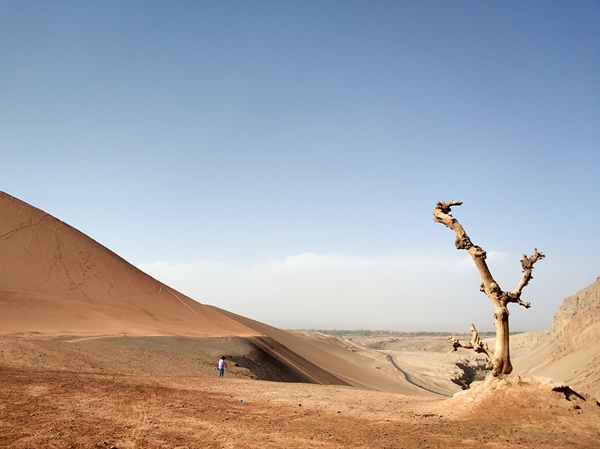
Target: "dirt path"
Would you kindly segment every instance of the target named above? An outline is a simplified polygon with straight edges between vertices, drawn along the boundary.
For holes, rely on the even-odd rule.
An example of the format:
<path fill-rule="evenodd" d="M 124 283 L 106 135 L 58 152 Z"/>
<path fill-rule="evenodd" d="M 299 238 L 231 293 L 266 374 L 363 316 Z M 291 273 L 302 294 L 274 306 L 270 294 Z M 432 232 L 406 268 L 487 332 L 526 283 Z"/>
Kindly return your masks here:
<path fill-rule="evenodd" d="M 393 357 L 389 354 L 381 352 L 386 356 L 388 360 L 395 369 L 402 374 L 407 382 L 424 390 L 437 395 L 448 397 L 449 395 L 444 394 L 433 390 L 423 386 L 413 381 L 410 375 L 400 368 L 400 367 L 395 361 Z"/>

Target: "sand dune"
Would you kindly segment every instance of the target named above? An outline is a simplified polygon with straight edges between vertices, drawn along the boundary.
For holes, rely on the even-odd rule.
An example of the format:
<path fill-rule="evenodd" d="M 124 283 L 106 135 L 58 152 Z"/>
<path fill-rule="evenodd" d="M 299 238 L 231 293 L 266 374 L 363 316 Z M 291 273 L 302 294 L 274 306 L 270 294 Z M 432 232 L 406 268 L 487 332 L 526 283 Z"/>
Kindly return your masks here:
<path fill-rule="evenodd" d="M 406 381 L 405 377 L 389 363 L 384 354 L 373 351 L 368 351 L 361 347 L 340 339 L 312 333 L 302 333 L 285 331 L 223 310 L 217 309 L 222 313 L 258 331 L 275 339 L 297 354 L 328 371 L 349 384 L 354 386 L 405 394 L 422 395 L 432 395 L 426 389 L 418 387 Z"/>
<path fill-rule="evenodd" d="M 346 385 L 411 394 L 432 394 L 409 383 L 379 353 L 354 351 L 334 339 L 320 340 L 313 337 L 286 331 L 219 309 L 198 303 L 142 272 L 111 251 L 65 223 L 5 193 L 0 193 L 0 251 L 3 260 L 12 262 L 0 265 L 0 336 L 41 336 L 45 337 L 71 335 L 103 336 L 126 335 L 131 337 L 150 336 L 182 336 L 207 338 L 230 337 L 247 337 L 253 352 L 261 352 L 260 361 L 273 365 L 264 374 L 270 378 L 274 363 L 285 366 L 289 373 L 278 375 L 280 379 L 294 379 L 318 383 Z M 230 355 L 262 372 L 260 367 L 249 359 L 245 346 L 243 352 Z"/>
<path fill-rule="evenodd" d="M 232 335 L 257 335 L 256 331 L 248 328 L 191 299 L 145 274 L 106 248 L 75 229 L 48 214 L 0 191 L 0 251 L 3 262 L 0 266 L 0 335 L 38 333 L 47 335 L 78 334 L 180 335 L 197 336 Z"/>

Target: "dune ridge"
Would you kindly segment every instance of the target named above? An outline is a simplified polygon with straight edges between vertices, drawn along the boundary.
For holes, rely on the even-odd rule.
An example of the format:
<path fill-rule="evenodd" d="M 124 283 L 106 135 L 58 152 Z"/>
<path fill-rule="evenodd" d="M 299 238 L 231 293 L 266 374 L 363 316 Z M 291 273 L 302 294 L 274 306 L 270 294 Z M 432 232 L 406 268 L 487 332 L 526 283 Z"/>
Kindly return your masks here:
<path fill-rule="evenodd" d="M 74 228 L 44 212 L 5 193 L 0 191 L 0 252 L 3 261 L 0 265 L 0 335 L 38 333 L 47 335 L 76 334 L 184 335 L 193 336 L 235 335 L 240 336 L 258 335 L 256 331 L 248 328 L 191 299 L 142 272 L 113 252 Z"/>

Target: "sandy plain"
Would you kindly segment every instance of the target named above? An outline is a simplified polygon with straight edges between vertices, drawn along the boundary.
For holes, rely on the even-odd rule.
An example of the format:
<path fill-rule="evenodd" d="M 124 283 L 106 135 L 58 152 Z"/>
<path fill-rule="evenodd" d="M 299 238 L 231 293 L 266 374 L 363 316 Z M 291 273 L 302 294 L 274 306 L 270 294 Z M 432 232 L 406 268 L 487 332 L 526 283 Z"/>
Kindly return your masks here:
<path fill-rule="evenodd" d="M 309 448 L 598 448 L 600 415 L 597 402 L 570 392 L 552 391 L 544 382 L 538 383 L 515 376 L 509 381 L 481 383 L 475 395 L 473 388 L 454 398 L 435 394 L 416 396 L 344 386 L 257 380 L 248 369 L 237 366 L 232 355 L 224 379 L 216 378 L 215 356 L 228 349 L 244 353 L 242 341 L 213 339 L 209 342 L 171 337 L 106 337 L 98 338 L 21 336 L 0 338 L 2 388 L 0 392 L 0 443 L 2 447 L 25 448 Z"/>

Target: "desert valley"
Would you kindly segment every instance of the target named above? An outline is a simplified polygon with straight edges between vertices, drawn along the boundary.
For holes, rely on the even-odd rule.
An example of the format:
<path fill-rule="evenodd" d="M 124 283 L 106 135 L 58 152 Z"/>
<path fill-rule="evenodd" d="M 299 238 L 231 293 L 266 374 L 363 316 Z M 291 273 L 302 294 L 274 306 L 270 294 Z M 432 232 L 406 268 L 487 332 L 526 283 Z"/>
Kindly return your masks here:
<path fill-rule="evenodd" d="M 452 353 L 444 336 L 396 333 L 342 334 L 283 330 L 194 300 L 142 272 L 105 247 L 60 220 L 1 191 L 0 204 L 0 447 L 13 448 L 542 448 L 600 448 L 600 321 L 599 278 L 564 300 L 549 331 L 519 334 L 510 337 L 514 373 L 500 378 L 486 377 L 484 357 L 468 350 Z M 224 379 L 217 378 L 216 361 L 224 355 L 227 365 Z"/>

